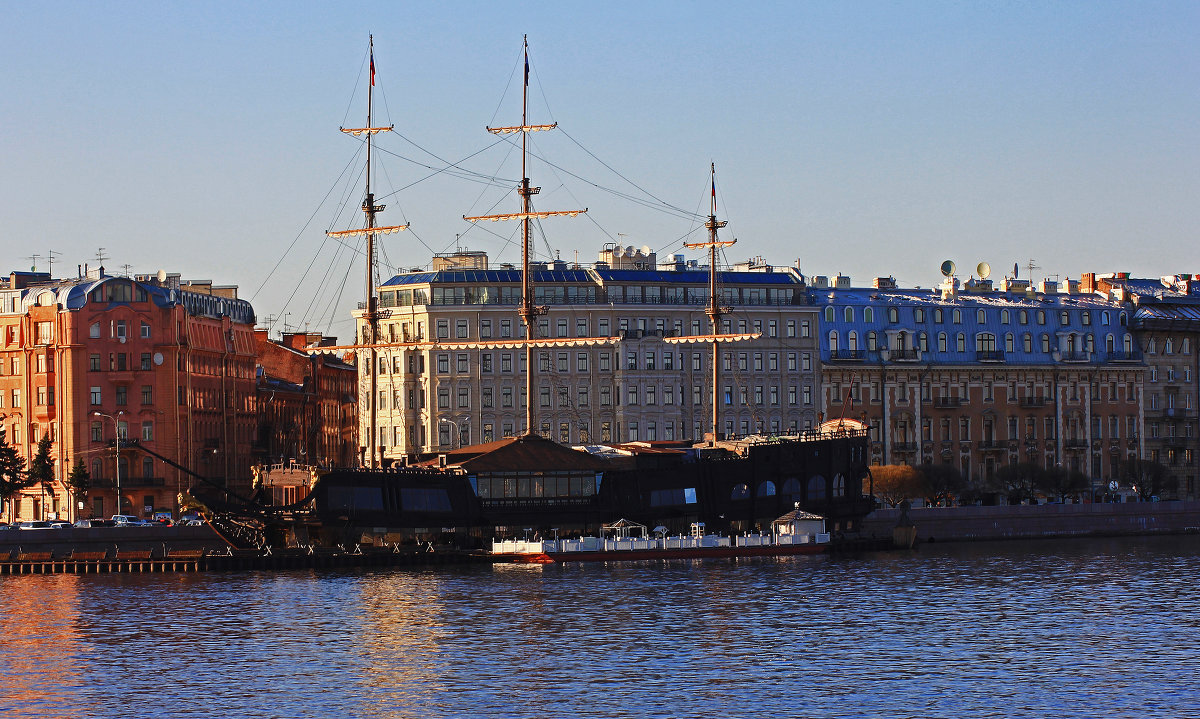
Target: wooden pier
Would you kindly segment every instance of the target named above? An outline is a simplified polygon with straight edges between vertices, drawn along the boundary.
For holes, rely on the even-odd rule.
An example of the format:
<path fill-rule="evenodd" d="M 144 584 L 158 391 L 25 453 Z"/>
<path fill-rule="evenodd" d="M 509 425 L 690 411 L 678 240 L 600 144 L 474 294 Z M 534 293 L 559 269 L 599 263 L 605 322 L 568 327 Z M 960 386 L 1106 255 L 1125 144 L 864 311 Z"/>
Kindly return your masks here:
<path fill-rule="evenodd" d="M 155 573 L 256 570 L 317 569 L 459 564 L 484 561 L 479 553 L 447 548 L 394 547 L 390 548 L 364 547 L 351 550 L 333 548 L 306 547 L 278 550 L 229 550 L 224 552 L 204 550 L 159 551 L 143 550 L 69 551 L 57 557 L 56 552 L 14 550 L 6 556 L 0 554 L 0 575 L 51 574 Z"/>

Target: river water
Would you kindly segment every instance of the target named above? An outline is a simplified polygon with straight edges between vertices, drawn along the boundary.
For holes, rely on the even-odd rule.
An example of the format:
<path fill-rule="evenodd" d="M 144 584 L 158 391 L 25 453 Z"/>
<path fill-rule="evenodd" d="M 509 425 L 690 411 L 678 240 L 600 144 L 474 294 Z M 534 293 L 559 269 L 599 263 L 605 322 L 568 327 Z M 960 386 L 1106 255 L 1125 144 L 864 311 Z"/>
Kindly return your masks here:
<path fill-rule="evenodd" d="M 1093 717 L 1200 716 L 1200 590 L 1200 537 L 924 545 L 914 552 L 743 560 L 712 560 L 548 566 L 486 566 L 353 572 L 210 573 L 166 575 L 63 575 L 0 577 L 0 717 L 153 716 L 220 717 Z"/>

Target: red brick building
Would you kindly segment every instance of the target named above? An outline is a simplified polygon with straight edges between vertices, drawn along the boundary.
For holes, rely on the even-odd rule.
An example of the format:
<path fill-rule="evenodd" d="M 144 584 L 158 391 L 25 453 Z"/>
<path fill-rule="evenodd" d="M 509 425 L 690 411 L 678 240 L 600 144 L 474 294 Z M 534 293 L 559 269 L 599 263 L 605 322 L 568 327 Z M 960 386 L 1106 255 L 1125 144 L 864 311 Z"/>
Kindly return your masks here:
<path fill-rule="evenodd" d="M 352 466 L 357 459 L 357 378 L 355 366 L 345 362 L 333 352 L 312 351 L 336 343 L 336 339 L 323 337 L 320 333 L 284 333 L 282 342 L 271 341 L 266 330 L 256 330 L 258 417 L 254 451 L 255 462 L 265 465 Z"/>
<path fill-rule="evenodd" d="M 102 268 L 77 279 L 53 280 L 46 274 L 14 273 L 0 289 L 0 393 L 3 397 L 0 415 L 8 440 L 28 460 L 43 433 L 51 437 L 56 483 L 52 490 L 28 489 L 6 509 L 6 520 L 117 514 L 118 477 L 122 512 L 146 516 L 156 510 L 177 510 L 177 497 L 196 481 L 155 456 L 159 455 L 233 490 L 250 488 L 250 450 L 256 416 L 254 314 L 249 303 L 236 297 L 236 288 L 200 283 L 181 286 L 177 275 L 133 278 L 106 276 Z M 65 486 L 66 475 L 78 457 L 84 460 L 93 484 L 82 509 L 73 505 Z M 117 432 L 123 439 L 118 473 L 113 439 Z"/>

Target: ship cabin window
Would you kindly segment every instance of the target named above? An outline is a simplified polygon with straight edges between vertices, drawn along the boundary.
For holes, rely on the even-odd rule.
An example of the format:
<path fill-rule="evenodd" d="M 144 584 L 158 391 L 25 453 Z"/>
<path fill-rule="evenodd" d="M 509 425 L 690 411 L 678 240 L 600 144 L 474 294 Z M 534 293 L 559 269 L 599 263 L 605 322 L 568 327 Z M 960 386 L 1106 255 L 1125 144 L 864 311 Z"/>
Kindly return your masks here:
<path fill-rule="evenodd" d="M 732 490 L 730 498 L 732 500 L 741 500 L 749 498 L 749 487 L 745 484 L 737 484 Z"/>

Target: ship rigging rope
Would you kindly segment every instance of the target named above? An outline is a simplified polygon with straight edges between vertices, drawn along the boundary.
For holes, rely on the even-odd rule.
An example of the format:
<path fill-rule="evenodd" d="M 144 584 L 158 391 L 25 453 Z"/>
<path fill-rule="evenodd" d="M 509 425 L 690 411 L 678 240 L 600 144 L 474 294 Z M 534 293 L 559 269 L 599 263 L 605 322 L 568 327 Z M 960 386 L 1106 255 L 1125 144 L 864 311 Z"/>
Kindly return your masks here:
<path fill-rule="evenodd" d="M 249 298 L 252 302 L 257 295 L 271 278 L 306 231 L 330 197 L 358 156 L 356 152 L 321 200 L 317 206 L 275 264 Z"/>

